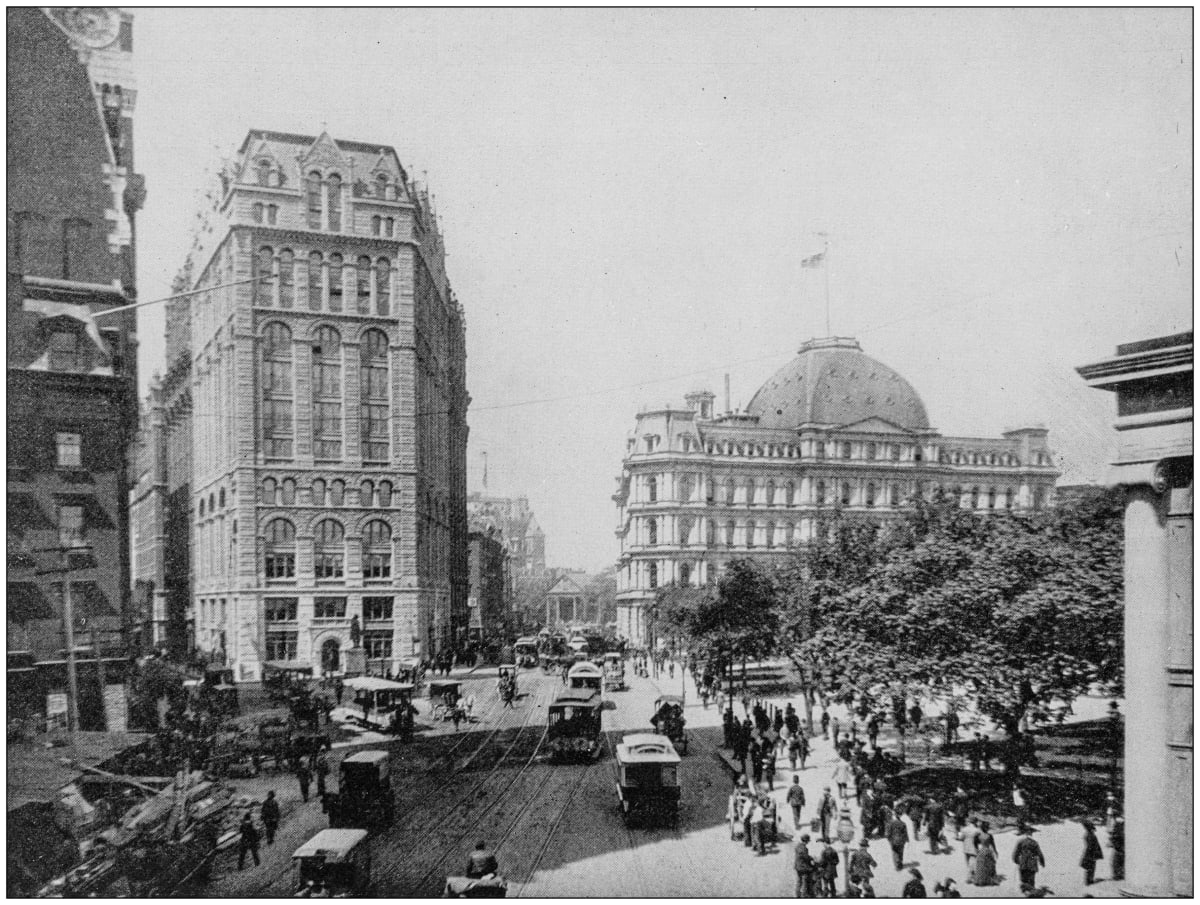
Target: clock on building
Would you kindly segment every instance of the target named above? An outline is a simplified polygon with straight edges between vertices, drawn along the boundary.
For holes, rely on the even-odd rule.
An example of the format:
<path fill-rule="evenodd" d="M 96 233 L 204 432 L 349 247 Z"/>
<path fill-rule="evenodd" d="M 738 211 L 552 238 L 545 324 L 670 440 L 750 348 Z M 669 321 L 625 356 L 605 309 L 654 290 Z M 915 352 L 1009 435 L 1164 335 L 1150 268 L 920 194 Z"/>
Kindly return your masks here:
<path fill-rule="evenodd" d="M 120 29 L 120 15 L 115 8 L 62 8 L 53 11 L 54 15 L 73 38 L 85 46 L 94 49 L 105 48 L 117 39 Z"/>

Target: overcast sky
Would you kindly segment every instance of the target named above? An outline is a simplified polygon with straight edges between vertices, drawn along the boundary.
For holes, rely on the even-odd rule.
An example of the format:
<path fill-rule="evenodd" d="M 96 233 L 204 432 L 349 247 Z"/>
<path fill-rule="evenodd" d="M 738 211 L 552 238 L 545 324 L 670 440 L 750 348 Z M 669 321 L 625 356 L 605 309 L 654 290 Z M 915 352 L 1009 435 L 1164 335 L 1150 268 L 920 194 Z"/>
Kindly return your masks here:
<path fill-rule="evenodd" d="M 943 434 L 989 436 L 1021 424 L 1046 424 L 1067 482 L 1099 481 L 1112 451 L 1113 398 L 1083 386 L 1073 367 L 1111 355 L 1116 343 L 1192 329 L 1192 15 L 1189 9 L 942 10 L 135 10 L 138 85 L 135 152 L 150 195 L 138 222 L 140 296 L 163 297 L 186 251 L 200 191 L 251 127 L 392 144 L 411 175 L 430 181 L 446 239 L 450 279 L 467 315 L 471 490 L 481 489 L 482 452 L 488 452 L 489 493 L 527 496 L 545 530 L 548 564 L 600 569 L 616 559 L 614 488 L 625 441 L 640 407 L 677 403 L 694 386 L 722 393 L 723 373 L 731 373 L 733 405 L 740 405 L 810 337 L 825 335 L 824 274 L 798 266 L 830 233 L 831 332 L 859 337 L 865 351 L 910 379 Z M 163 364 L 162 309 L 152 306 L 140 313 L 142 387 Z"/>

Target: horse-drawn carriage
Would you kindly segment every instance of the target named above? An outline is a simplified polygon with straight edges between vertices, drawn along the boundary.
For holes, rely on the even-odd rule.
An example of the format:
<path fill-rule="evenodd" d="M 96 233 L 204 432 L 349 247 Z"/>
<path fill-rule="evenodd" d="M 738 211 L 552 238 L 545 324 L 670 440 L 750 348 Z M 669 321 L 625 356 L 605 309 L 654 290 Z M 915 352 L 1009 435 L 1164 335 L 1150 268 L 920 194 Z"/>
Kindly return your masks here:
<path fill-rule="evenodd" d="M 455 680 L 434 680 L 429 683 L 429 696 L 431 707 L 431 716 L 436 721 L 453 719 L 456 711 L 461 712 L 461 692 L 462 682 Z"/>
<path fill-rule="evenodd" d="M 516 667 L 511 665 L 502 665 L 498 668 L 497 683 L 497 694 L 506 705 L 512 702 L 518 697 L 518 680 Z"/>
<path fill-rule="evenodd" d="M 685 730 L 686 720 L 683 715 L 684 701 L 682 697 L 674 695 L 662 695 L 656 700 L 654 716 L 650 720 L 656 731 L 667 736 L 679 754 L 686 755 L 688 747 L 688 737 Z"/>

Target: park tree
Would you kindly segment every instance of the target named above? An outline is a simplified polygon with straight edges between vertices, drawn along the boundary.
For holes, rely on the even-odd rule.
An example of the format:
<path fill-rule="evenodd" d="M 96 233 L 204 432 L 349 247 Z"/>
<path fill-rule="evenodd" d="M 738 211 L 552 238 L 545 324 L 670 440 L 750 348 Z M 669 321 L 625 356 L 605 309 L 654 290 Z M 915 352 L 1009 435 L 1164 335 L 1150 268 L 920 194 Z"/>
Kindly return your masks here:
<path fill-rule="evenodd" d="M 815 558 L 806 572 L 798 565 L 789 586 L 789 625 L 803 624 L 807 633 L 793 631 L 794 657 L 821 664 L 824 678 L 837 698 L 875 707 L 880 701 L 914 698 L 946 702 L 961 698 L 1015 736 L 1026 719 L 1045 717 L 1052 700 L 1070 701 L 1096 685 L 1116 689 L 1122 677 L 1122 540 L 1120 503 L 1114 494 L 1102 493 L 1067 500 L 1047 512 L 978 514 L 960 508 L 954 499 L 914 500 L 908 513 L 871 542 L 861 541 L 848 550 L 855 562 L 834 567 Z"/>

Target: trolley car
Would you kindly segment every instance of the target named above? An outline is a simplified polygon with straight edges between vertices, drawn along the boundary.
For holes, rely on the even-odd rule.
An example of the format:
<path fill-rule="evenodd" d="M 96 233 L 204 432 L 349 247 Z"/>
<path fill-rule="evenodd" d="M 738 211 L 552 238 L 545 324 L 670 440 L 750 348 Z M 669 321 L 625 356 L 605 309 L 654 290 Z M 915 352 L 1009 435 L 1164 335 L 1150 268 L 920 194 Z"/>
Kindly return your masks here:
<path fill-rule="evenodd" d="M 539 661 L 538 640 L 534 637 L 520 637 L 513 646 L 517 664 L 523 667 L 529 668 L 537 666 Z"/>
<path fill-rule="evenodd" d="M 548 708 L 548 737 L 552 758 L 560 762 L 586 759 L 598 756 L 600 749 L 603 710 L 600 693 L 587 689 L 575 689 L 562 692 Z"/>
<path fill-rule="evenodd" d="M 604 675 L 603 670 L 587 660 L 576 663 L 570 667 L 567 676 L 568 689 L 594 691 L 603 697 L 604 683 Z"/>
<path fill-rule="evenodd" d="M 678 809 L 681 793 L 679 770 L 681 759 L 666 736 L 653 733 L 635 733 L 626 736 L 616 749 L 617 773 L 617 792 L 623 820 L 628 824 L 636 820 L 650 821 L 656 818 L 669 818 L 673 825 L 678 824 Z"/>

